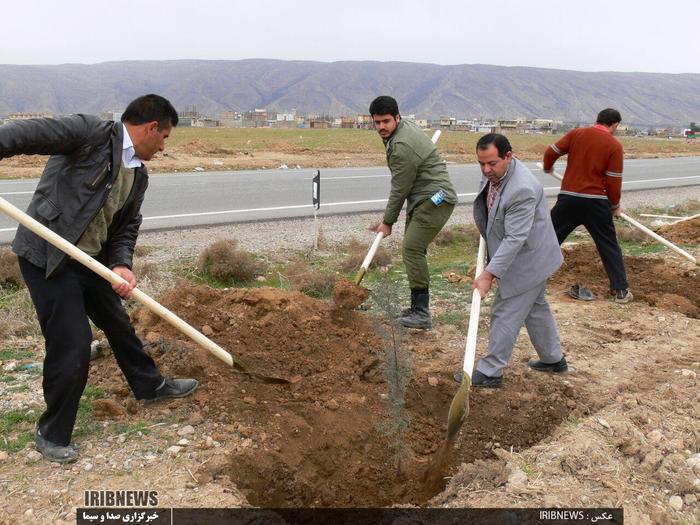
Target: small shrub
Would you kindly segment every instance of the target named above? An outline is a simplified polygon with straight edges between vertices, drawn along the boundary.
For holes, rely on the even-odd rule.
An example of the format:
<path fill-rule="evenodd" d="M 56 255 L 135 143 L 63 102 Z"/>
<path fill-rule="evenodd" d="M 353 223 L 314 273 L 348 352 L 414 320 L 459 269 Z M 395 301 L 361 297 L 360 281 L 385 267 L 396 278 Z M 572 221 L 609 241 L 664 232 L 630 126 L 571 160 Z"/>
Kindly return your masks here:
<path fill-rule="evenodd" d="M 24 283 L 19 267 L 17 257 L 9 248 L 4 248 L 0 250 L 0 285 L 22 286 Z"/>
<path fill-rule="evenodd" d="M 134 256 L 139 257 L 146 256 L 156 251 L 157 249 L 155 246 L 136 244 L 134 251 Z"/>
<path fill-rule="evenodd" d="M 205 248 L 199 257 L 197 265 L 199 272 L 214 279 L 224 282 L 244 283 L 252 280 L 258 275 L 265 272 L 264 265 L 255 259 L 253 255 L 237 248 L 237 239 L 226 239 L 217 241 Z"/>
<path fill-rule="evenodd" d="M 410 417 L 406 409 L 406 397 L 411 375 L 411 364 L 409 350 L 403 345 L 404 329 L 399 320 L 400 307 L 399 290 L 397 285 L 385 275 L 380 278 L 374 290 L 374 297 L 379 313 L 379 317 L 375 322 L 376 331 L 382 338 L 384 342 L 383 352 L 383 369 L 387 387 L 387 393 L 386 406 L 388 417 L 384 428 L 391 441 L 390 445 L 393 451 L 395 469 L 398 477 L 401 473 L 402 459 L 407 456 L 406 435 L 410 421 Z"/>
<path fill-rule="evenodd" d="M 370 245 L 365 245 L 361 243 L 356 239 L 352 239 L 345 250 L 348 254 L 346 258 L 341 262 L 340 267 L 343 272 L 348 272 L 355 271 L 359 269 L 369 249 Z M 380 245 L 369 267 L 383 267 L 392 264 L 392 255 L 387 249 Z"/>
<path fill-rule="evenodd" d="M 337 280 L 337 276 L 329 273 L 314 271 L 308 268 L 304 262 L 300 261 L 294 261 L 287 266 L 284 276 L 288 279 L 294 289 L 313 297 L 326 297 L 330 295 Z"/>
<path fill-rule="evenodd" d="M 320 250 L 324 250 L 328 248 L 329 244 L 327 239 L 324 233 L 323 226 L 319 225 L 317 233 L 316 242 L 316 248 Z"/>
<path fill-rule="evenodd" d="M 690 199 L 678 205 L 674 206 L 668 206 L 666 212 L 673 215 L 684 216 L 690 216 L 695 214 L 700 213 L 700 200 L 696 199 Z"/>
<path fill-rule="evenodd" d="M 134 265 L 133 271 L 136 276 L 138 280 L 148 279 L 152 281 L 156 280 L 160 274 L 160 267 L 157 263 L 150 261 L 137 261 Z"/>
<path fill-rule="evenodd" d="M 640 244 L 647 244 L 650 238 L 643 232 L 637 228 L 625 223 L 617 223 L 615 227 L 618 239 L 624 241 Z"/>

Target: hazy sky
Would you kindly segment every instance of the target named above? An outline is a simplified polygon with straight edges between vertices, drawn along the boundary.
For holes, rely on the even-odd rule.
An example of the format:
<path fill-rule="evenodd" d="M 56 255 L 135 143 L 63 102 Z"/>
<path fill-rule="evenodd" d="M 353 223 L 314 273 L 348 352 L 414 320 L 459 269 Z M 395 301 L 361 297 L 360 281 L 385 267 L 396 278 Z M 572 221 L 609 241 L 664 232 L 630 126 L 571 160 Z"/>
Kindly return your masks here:
<path fill-rule="evenodd" d="M 227 59 L 264 58 L 325 61 L 356 60 L 403 61 L 445 64 L 487 64 L 595 71 L 634 71 L 680 73 L 700 73 L 697 43 L 700 36 L 700 0 L 539 0 L 461 1 L 293 0 L 282 1 L 262 0 L 164 0 L 157 2 L 146 0 L 4 0 L 0 33 L 0 64 L 54 64 L 146 59 Z"/>

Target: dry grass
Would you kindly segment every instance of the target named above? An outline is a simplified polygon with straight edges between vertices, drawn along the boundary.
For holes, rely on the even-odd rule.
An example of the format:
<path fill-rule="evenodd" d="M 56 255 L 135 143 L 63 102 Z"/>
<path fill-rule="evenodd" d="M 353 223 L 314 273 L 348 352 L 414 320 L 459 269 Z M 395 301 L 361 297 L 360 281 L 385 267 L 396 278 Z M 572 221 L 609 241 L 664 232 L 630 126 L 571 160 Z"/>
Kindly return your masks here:
<path fill-rule="evenodd" d="M 474 239 L 478 244 L 479 232 L 475 225 L 471 224 L 467 225 L 455 225 L 451 227 L 445 228 L 438 233 L 433 242 L 438 246 L 445 246 L 454 244 L 459 242 L 463 242 L 469 239 Z"/>
<path fill-rule="evenodd" d="M 155 246 L 136 244 L 134 251 L 134 257 L 143 257 L 149 255 L 157 250 Z"/>
<path fill-rule="evenodd" d="M 290 283 L 292 288 L 313 297 L 325 297 L 330 295 L 337 280 L 338 276 L 334 274 L 312 270 L 302 260 L 296 260 L 287 265 L 283 277 Z"/>
<path fill-rule="evenodd" d="M 689 216 L 694 215 L 700 212 L 700 200 L 690 199 L 672 208 L 673 215 L 684 216 Z"/>
<path fill-rule="evenodd" d="M 370 247 L 361 243 L 356 239 L 352 239 L 343 251 L 347 253 L 346 258 L 340 263 L 340 267 L 343 272 L 350 272 L 359 269 Z M 380 245 L 369 267 L 384 267 L 392 264 L 392 255 L 387 249 Z"/>
<path fill-rule="evenodd" d="M 16 255 L 8 248 L 0 249 L 0 286 L 4 286 L 8 285 L 15 286 L 23 286 L 24 282 L 20 271 Z"/>
<path fill-rule="evenodd" d="M 650 244 L 650 237 L 642 231 L 626 222 L 618 222 L 615 226 L 618 240 L 636 243 L 639 244 Z"/>
<path fill-rule="evenodd" d="M 0 286 L 0 338 L 5 338 L 9 336 L 19 337 L 34 336 L 40 335 L 40 330 L 35 310 L 28 291 L 25 287 L 21 288 L 14 286 L 8 288 Z"/>
<path fill-rule="evenodd" d="M 158 280 L 161 275 L 161 269 L 159 264 L 155 262 L 151 261 L 146 261 L 136 260 L 134 266 L 133 271 L 137 278 L 138 279 L 148 279 L 152 281 Z"/>
<path fill-rule="evenodd" d="M 215 242 L 203 250 L 199 257 L 197 264 L 198 271 L 203 275 L 223 282 L 242 283 L 251 281 L 258 275 L 264 273 L 265 269 L 263 264 L 255 259 L 252 254 L 238 249 L 236 239 L 223 239 Z"/>

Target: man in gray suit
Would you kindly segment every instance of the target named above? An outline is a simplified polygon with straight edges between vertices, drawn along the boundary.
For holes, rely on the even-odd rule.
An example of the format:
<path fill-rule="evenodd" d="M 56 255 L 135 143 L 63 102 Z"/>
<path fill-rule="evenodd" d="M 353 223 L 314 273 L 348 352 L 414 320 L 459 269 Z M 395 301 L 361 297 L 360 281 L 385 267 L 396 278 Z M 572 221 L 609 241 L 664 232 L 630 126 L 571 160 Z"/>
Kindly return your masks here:
<path fill-rule="evenodd" d="M 546 281 L 562 264 L 563 258 L 551 220 L 542 185 L 524 164 L 513 156 L 511 145 L 505 136 L 493 133 L 482 137 L 477 144 L 477 155 L 483 176 L 473 210 L 475 223 L 487 243 L 488 263 L 483 272 L 477 276 L 472 286 L 484 298 L 492 286 L 494 279 L 498 279 L 498 288 L 491 312 L 491 325 L 488 355 L 480 360 L 472 375 L 472 385 L 476 387 L 499 388 L 503 382 L 503 370 L 512 355 L 514 344 L 521 327 L 524 323 L 540 360 L 527 363 L 532 370 L 562 374 L 569 369 L 561 348 L 557 328 L 545 296 Z M 461 372 L 454 377 L 461 383 Z"/>

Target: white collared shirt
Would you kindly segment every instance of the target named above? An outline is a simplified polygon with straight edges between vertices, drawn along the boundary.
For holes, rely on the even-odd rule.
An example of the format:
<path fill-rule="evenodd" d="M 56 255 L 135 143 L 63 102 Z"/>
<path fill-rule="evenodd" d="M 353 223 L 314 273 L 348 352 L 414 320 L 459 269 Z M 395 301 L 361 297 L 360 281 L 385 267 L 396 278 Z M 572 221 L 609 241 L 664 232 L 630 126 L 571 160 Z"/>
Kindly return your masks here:
<path fill-rule="evenodd" d="M 132 168 L 136 168 L 141 166 L 142 162 L 136 154 L 134 147 L 126 126 L 122 122 L 123 130 L 123 138 L 122 161 L 122 167 L 131 169 Z"/>

